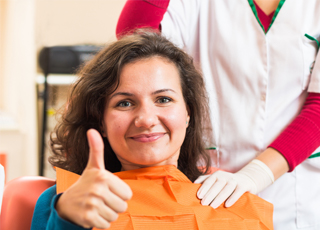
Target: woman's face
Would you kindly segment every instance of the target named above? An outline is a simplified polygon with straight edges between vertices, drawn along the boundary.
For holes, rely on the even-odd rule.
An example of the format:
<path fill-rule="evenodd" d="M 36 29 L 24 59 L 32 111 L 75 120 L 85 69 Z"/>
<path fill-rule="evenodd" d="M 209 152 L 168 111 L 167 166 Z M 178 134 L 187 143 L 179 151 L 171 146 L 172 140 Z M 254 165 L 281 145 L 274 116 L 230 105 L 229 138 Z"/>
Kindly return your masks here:
<path fill-rule="evenodd" d="M 121 71 L 119 87 L 108 98 L 104 113 L 103 126 L 103 135 L 108 138 L 110 144 L 122 165 L 122 170 L 128 170 L 151 166 L 168 165 L 177 165 L 179 155 L 181 146 L 184 140 L 189 120 L 189 114 L 183 97 L 178 69 L 174 64 L 161 57 L 151 57 L 151 58 L 139 60 L 125 65 Z"/>

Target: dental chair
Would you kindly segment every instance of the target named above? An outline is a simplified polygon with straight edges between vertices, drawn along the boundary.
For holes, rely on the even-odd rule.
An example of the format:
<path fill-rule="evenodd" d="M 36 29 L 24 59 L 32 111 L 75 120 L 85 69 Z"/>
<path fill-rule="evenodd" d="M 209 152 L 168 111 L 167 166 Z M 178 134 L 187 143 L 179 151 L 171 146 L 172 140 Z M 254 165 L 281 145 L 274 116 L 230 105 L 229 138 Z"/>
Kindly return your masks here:
<path fill-rule="evenodd" d="M 25 176 L 10 181 L 5 185 L 4 190 L 3 197 L 2 208 L 0 216 L 0 230 L 30 230 L 33 213 L 36 202 L 41 193 L 48 188 L 54 185 L 55 181 L 51 179 L 43 177 L 37 176 Z"/>

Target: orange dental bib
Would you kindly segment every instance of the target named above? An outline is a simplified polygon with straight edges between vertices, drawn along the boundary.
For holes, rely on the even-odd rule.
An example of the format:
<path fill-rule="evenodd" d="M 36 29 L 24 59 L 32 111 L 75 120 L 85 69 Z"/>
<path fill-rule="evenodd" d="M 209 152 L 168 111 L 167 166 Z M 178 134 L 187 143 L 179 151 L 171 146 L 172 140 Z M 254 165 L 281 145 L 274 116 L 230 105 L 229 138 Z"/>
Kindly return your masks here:
<path fill-rule="evenodd" d="M 168 165 L 162 166 L 152 167 L 114 173 L 120 178 L 128 184 L 132 190 L 133 194 L 132 199 L 128 201 L 128 208 L 126 212 L 119 214 L 119 218 L 111 224 L 110 230 L 160 230 L 179 229 L 184 230 L 231 229 L 242 230 L 249 229 L 255 230 L 260 229 L 262 230 L 273 229 L 272 216 L 273 206 L 259 197 L 249 193 L 244 194 L 232 207 L 226 208 L 222 205 L 216 209 L 209 206 L 202 206 L 196 195 L 196 193 L 201 184 L 194 184 L 180 171 L 175 166 Z M 70 187 L 80 176 L 62 169 L 56 168 L 57 176 L 57 193 L 61 193 Z"/>

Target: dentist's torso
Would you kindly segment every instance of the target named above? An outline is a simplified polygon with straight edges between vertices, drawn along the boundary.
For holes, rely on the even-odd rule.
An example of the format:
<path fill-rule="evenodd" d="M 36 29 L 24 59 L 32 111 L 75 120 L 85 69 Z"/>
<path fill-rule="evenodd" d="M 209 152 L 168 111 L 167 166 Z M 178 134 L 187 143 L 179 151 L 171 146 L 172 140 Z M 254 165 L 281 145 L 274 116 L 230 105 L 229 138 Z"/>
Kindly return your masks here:
<path fill-rule="evenodd" d="M 318 49 L 317 43 L 304 35 L 307 34 L 319 40 L 320 32 L 320 0 L 286 0 L 280 10 L 275 12 L 276 16 L 268 32 L 264 33 L 247 0 L 171 0 L 167 11 L 162 22 L 162 33 L 181 46 L 194 57 L 196 63 L 200 63 L 205 79 L 210 100 L 211 120 L 213 131 L 213 145 L 218 148 L 212 156 L 212 160 L 215 165 L 223 169 L 235 172 L 241 168 L 265 149 L 299 113 L 307 95 L 307 90 L 314 92 L 320 92 L 320 60 L 316 62 Z M 320 221 L 316 220 L 320 213 L 320 200 L 316 196 L 320 191 L 320 157 L 307 160 L 296 168 L 292 173 L 288 173 L 280 178 L 270 187 L 259 195 L 275 205 L 275 229 L 320 229 Z"/>

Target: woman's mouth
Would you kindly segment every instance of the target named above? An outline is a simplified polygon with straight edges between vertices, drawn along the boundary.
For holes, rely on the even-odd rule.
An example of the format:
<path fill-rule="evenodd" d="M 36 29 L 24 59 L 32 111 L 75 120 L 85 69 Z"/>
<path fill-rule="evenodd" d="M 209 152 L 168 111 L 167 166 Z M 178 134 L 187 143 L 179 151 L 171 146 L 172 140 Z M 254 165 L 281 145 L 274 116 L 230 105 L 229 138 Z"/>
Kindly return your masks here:
<path fill-rule="evenodd" d="M 165 133 L 152 133 L 148 134 L 141 134 L 130 137 L 130 139 L 134 140 L 134 141 L 146 143 L 147 142 L 153 142 L 159 139 L 165 135 Z"/>

